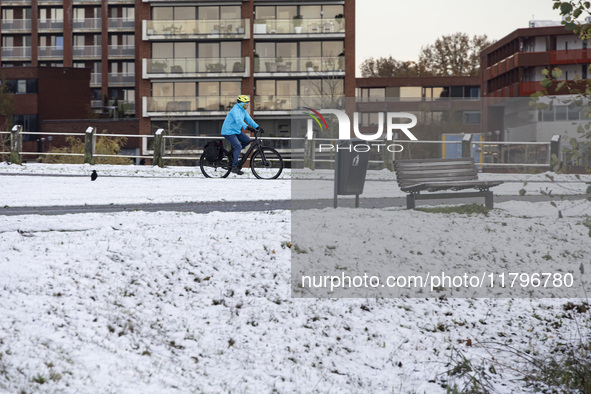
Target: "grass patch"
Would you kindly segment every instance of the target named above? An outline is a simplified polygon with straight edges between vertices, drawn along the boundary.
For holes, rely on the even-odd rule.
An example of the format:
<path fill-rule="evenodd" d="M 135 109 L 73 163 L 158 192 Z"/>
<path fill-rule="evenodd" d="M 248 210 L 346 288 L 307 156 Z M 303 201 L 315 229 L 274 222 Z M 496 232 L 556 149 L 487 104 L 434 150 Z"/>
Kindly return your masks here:
<path fill-rule="evenodd" d="M 476 215 L 481 214 L 487 216 L 491 209 L 479 204 L 474 203 L 469 205 L 454 206 L 436 207 L 428 207 L 416 208 L 416 210 L 428 213 L 439 213 L 448 214 L 453 213 L 469 215 Z"/>

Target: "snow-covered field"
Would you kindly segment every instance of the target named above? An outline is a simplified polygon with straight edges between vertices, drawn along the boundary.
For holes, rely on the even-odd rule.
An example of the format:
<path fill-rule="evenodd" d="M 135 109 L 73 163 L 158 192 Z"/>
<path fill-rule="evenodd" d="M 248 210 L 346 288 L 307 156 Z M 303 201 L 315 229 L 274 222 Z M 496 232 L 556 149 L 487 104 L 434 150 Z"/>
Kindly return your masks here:
<path fill-rule="evenodd" d="M 139 203 L 173 203 L 227 201 L 263 201 L 296 199 L 332 199 L 334 191 L 334 171 L 297 171 L 297 188 L 291 188 L 292 173 L 285 169 L 279 180 L 263 181 L 256 179 L 247 168 L 242 176 L 231 174 L 228 179 L 206 179 L 197 167 L 177 167 L 161 168 L 149 166 L 71 165 L 28 164 L 19 166 L 0 163 L 0 175 L 15 174 L 20 176 L 3 176 L 0 191 L 0 207 L 128 204 Z M 530 195 L 540 195 L 540 191 L 563 195 L 584 194 L 588 186 L 585 182 L 591 182 L 591 175 L 581 175 L 578 179 L 575 175 L 535 174 L 498 174 L 482 173 L 479 177 L 484 180 L 502 180 L 506 182 L 492 189 L 496 195 L 518 195 L 522 188 Z M 407 193 L 401 192 L 396 183 L 394 174 L 386 170 L 369 172 L 362 197 L 367 198 L 387 198 L 404 197 Z M 99 177 L 94 183 L 89 180 L 92 169 L 97 169 Z M 555 177 L 553 183 L 547 176 Z M 342 196 L 339 198 L 353 198 L 353 196 Z"/>
<path fill-rule="evenodd" d="M 580 313 L 583 299 L 405 298 L 313 299 L 291 298 L 292 215 L 287 210 L 251 213 L 134 212 L 103 214 L 0 216 L 0 392 L 95 393 L 242 392 L 382 392 L 445 393 L 447 388 L 467 389 L 474 380 L 487 381 L 494 392 L 533 392 L 521 379 L 533 366 L 524 358 L 551 354 L 591 335 L 589 312 Z M 522 248 L 525 263 L 550 255 L 558 268 L 568 265 L 591 273 L 590 202 L 582 199 L 574 201 L 528 203 L 518 202 L 499 203 L 489 216 L 427 213 L 396 208 L 383 211 L 401 223 L 426 230 L 425 242 L 412 246 L 413 252 L 429 257 L 440 233 L 446 240 L 483 239 L 508 239 L 494 255 L 481 254 L 477 259 L 513 259 Z M 129 195 L 127 202 L 145 202 L 146 196 L 166 187 L 158 196 L 171 202 L 211 197 L 211 182 L 198 174 L 184 175 L 181 170 L 146 168 L 141 175 L 100 166 L 98 182 L 76 177 L 2 176 L 15 166 L 0 166 L 0 206 L 12 206 L 122 203 L 115 200 Z M 214 181 L 228 185 L 226 199 L 243 200 L 287 199 L 290 195 L 289 173 L 284 179 L 270 182 L 236 178 Z M 584 188 L 585 181 L 563 175 L 546 184 L 544 175 L 514 175 L 507 194 L 519 192 L 525 182 L 542 182 L 544 187 Z M 28 175 L 51 172 L 80 176 L 90 172 L 86 166 L 27 166 Z M 444 246 L 458 261 L 474 259 L 473 248 L 455 248 L 453 243 Z M 391 247 L 407 259 L 409 245 L 403 239 L 391 238 Z M 329 251 L 336 254 L 354 251 L 358 244 L 343 242 Z M 312 259 L 324 256 L 328 250 L 307 250 Z M 376 210 L 346 210 L 358 215 Z M 372 174 L 378 182 L 389 174 Z"/>

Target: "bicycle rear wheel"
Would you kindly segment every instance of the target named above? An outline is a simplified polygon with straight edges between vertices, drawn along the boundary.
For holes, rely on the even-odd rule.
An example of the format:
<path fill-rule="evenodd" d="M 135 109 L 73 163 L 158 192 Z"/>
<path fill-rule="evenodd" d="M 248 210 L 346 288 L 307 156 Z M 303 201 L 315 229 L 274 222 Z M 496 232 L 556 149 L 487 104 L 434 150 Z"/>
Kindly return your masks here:
<path fill-rule="evenodd" d="M 274 149 L 269 147 L 263 147 L 257 150 L 256 150 L 252 157 L 250 162 L 251 170 L 255 177 L 261 179 L 276 179 L 282 172 L 284 165 L 281 155 Z"/>
<path fill-rule="evenodd" d="M 210 178 L 226 178 L 230 173 L 232 160 L 228 152 L 224 152 L 224 155 L 222 159 L 217 161 L 211 162 L 207 160 L 204 152 L 200 158 L 199 163 L 201 171 L 205 177 Z"/>

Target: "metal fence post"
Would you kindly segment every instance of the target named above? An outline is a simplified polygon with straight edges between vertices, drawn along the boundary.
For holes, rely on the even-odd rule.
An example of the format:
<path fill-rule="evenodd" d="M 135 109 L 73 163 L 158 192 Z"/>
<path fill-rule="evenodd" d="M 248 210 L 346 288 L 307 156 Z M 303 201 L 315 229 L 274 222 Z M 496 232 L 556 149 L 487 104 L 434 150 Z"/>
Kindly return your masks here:
<path fill-rule="evenodd" d="M 315 167 L 315 142 L 314 138 L 316 132 L 312 131 L 311 135 L 307 135 L 307 137 L 304 143 L 304 167 L 307 167 L 314 171 Z M 307 122 L 311 124 L 312 121 L 310 118 Z M 308 130 L 312 130 L 311 125 L 309 125 Z"/>
<path fill-rule="evenodd" d="M 462 139 L 462 156 L 463 158 L 467 158 L 472 157 L 472 143 L 471 145 L 472 139 L 472 134 L 466 134 L 465 133 Z"/>
<path fill-rule="evenodd" d="M 95 135 L 96 129 L 92 127 L 88 127 L 85 133 L 85 146 L 84 159 L 84 163 L 94 165 L 94 155 L 96 146 L 96 142 Z"/>
<path fill-rule="evenodd" d="M 153 165 L 157 165 L 162 168 L 164 167 L 163 159 L 165 147 L 164 142 L 164 129 L 158 129 L 155 134 L 154 140 L 154 144 Z"/>
<path fill-rule="evenodd" d="M 553 135 L 551 139 L 550 146 L 550 171 L 559 172 L 557 171 L 561 168 L 560 164 L 561 160 L 560 159 L 560 142 L 561 138 L 560 135 Z"/>
<path fill-rule="evenodd" d="M 22 150 L 22 125 L 16 125 L 11 129 L 10 146 L 11 150 L 10 157 L 10 162 L 16 164 L 22 164 L 22 157 L 20 153 Z"/>

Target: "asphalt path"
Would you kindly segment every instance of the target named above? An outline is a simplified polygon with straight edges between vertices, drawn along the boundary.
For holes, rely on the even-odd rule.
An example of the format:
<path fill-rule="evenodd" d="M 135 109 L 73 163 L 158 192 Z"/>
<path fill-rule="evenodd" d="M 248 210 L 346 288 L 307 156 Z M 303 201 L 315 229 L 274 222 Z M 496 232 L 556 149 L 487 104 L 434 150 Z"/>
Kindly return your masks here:
<path fill-rule="evenodd" d="M 288 200 L 266 201 L 238 201 L 167 203 L 159 204 L 132 204 L 120 205 L 116 204 L 104 205 L 58 206 L 8 207 L 0 208 L 0 215 L 55 215 L 85 213 L 109 213 L 143 211 L 148 212 L 165 211 L 206 213 L 218 211 L 223 212 L 243 212 L 283 210 L 317 209 L 332 208 L 334 203 L 332 199 L 323 200 Z M 565 200 L 581 200 L 590 197 L 586 195 L 571 195 L 547 197 L 542 195 L 532 196 L 494 196 L 494 203 L 510 201 L 546 202 Z M 406 197 L 396 198 L 360 198 L 360 208 L 406 208 Z M 437 205 L 465 204 L 478 203 L 483 204 L 484 198 L 463 198 L 461 199 L 421 200 L 417 201 L 417 207 Z M 354 207 L 355 203 L 354 198 L 347 198 L 340 196 L 338 202 L 338 208 Z"/>

